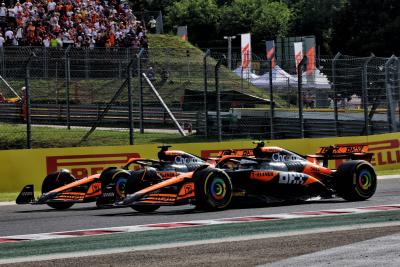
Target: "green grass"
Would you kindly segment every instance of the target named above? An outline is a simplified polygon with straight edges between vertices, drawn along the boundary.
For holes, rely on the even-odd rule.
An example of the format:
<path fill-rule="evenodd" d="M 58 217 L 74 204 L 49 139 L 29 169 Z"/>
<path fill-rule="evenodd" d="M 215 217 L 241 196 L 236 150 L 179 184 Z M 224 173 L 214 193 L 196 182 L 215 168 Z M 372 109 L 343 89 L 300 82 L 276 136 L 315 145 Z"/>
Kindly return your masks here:
<path fill-rule="evenodd" d="M 15 201 L 17 197 L 20 192 L 6 192 L 4 193 L 0 193 L 0 202 L 9 202 L 9 201 L 13 202 Z M 34 193 L 35 197 L 37 197 L 41 195 L 41 191 L 35 191 Z"/>
<path fill-rule="evenodd" d="M 129 133 L 127 129 L 123 129 L 97 130 L 89 137 L 87 141 L 81 142 L 82 137 L 89 131 L 89 128 L 76 128 L 72 127 L 70 131 L 64 127 L 59 128 L 42 126 L 32 126 L 32 148 L 39 148 L 64 147 L 89 146 L 104 146 L 129 145 Z M 175 143 L 187 143 L 208 141 L 217 141 L 193 135 L 182 137 L 176 130 L 176 133 L 147 133 L 141 134 L 135 131 L 134 138 L 134 144 L 152 144 Z M 0 123 L 0 150 L 11 149 L 22 149 L 26 148 L 26 126 L 12 124 Z"/>

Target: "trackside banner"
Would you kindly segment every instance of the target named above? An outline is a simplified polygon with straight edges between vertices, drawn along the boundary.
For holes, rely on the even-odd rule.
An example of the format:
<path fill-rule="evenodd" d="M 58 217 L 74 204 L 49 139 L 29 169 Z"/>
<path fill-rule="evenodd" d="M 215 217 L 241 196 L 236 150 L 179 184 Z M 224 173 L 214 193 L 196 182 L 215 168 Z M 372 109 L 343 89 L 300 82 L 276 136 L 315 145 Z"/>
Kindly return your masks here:
<path fill-rule="evenodd" d="M 241 49 L 242 63 L 241 65 L 243 73 L 250 73 L 251 71 L 251 60 L 252 62 L 251 55 L 251 37 L 250 33 L 245 33 L 247 34 L 241 34 Z"/>
<path fill-rule="evenodd" d="M 48 149 L 16 150 L 0 151 L 0 192 L 15 192 L 20 191 L 23 186 L 27 184 L 35 184 L 35 190 L 39 190 L 44 177 L 49 173 L 63 168 L 68 169 L 77 177 L 81 178 L 91 174 L 99 173 L 105 168 L 109 166 L 123 166 L 127 159 L 133 157 L 156 158 L 158 150 L 157 145 L 137 145 L 133 146 L 116 146 Z M 320 146 L 325 146 L 343 144 L 368 144 L 370 152 L 375 153 L 372 162 L 377 170 L 394 169 L 400 169 L 400 134 L 398 133 L 368 136 L 332 138 L 275 140 L 267 143 L 266 145 L 275 146 L 280 146 L 304 155 L 315 153 Z M 226 149 L 245 148 L 252 149 L 254 145 L 251 140 L 215 143 L 206 143 L 174 144 L 172 148 L 203 156 L 204 157 L 215 156 L 219 149 Z"/>

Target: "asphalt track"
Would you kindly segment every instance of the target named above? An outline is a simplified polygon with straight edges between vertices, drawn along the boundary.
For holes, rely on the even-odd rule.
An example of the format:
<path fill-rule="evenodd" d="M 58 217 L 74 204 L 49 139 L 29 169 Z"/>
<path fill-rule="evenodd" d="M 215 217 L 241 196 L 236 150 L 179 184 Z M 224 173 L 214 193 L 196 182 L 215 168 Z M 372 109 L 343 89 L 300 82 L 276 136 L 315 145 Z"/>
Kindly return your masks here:
<path fill-rule="evenodd" d="M 94 203 L 81 204 L 77 204 L 70 209 L 65 211 L 57 211 L 44 205 L 12 205 L 0 206 L 0 236 L 18 235 L 75 230 L 146 224 L 211 219 L 283 213 L 332 209 L 350 208 L 379 205 L 400 204 L 400 175 L 395 179 L 385 179 L 379 180 L 376 194 L 369 200 L 361 202 L 347 202 L 340 199 L 336 199 L 309 201 L 305 203 L 293 205 L 271 205 L 260 207 L 252 207 L 238 208 L 217 212 L 201 212 L 195 211 L 191 206 L 175 207 L 162 207 L 156 212 L 149 214 L 143 214 L 136 212 L 129 208 L 118 208 L 100 209 L 96 208 Z"/>

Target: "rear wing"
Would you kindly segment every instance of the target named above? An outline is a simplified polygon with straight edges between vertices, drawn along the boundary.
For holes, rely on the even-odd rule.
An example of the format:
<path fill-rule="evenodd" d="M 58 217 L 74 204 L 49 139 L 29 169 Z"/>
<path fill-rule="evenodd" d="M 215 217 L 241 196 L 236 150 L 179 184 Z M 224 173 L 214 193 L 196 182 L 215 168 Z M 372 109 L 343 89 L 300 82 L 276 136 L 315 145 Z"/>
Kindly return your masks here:
<path fill-rule="evenodd" d="M 365 160 L 369 162 L 372 160 L 373 153 L 368 152 L 368 146 L 361 144 L 357 144 L 353 145 L 339 145 L 323 147 L 319 148 L 315 155 L 308 155 L 306 156 L 308 160 L 312 159 L 317 160 L 323 160 L 323 166 L 327 166 L 329 160 L 343 159 L 360 160 Z"/>

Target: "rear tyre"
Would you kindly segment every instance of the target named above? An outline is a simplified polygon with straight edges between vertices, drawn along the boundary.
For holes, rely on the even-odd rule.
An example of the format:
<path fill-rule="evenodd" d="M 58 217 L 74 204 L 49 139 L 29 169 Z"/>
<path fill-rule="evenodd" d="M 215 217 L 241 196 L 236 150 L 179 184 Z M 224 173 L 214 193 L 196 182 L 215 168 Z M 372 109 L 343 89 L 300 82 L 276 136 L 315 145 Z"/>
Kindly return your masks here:
<path fill-rule="evenodd" d="M 75 179 L 69 172 L 65 171 L 58 171 L 53 173 L 52 173 L 45 177 L 44 181 L 43 181 L 41 190 L 43 194 L 55 189 L 63 186 L 73 182 Z M 70 208 L 75 203 L 67 202 L 58 202 L 56 203 L 47 203 L 47 205 L 53 208 L 58 210 L 62 210 Z"/>
<path fill-rule="evenodd" d="M 145 175 L 145 171 L 141 170 L 142 171 L 137 171 L 132 173 L 132 174 L 127 181 L 125 187 L 125 193 L 128 194 L 132 194 L 151 185 L 147 182 L 143 181 L 143 175 Z M 136 211 L 146 213 L 152 212 L 160 208 L 160 206 L 158 205 L 130 205 L 131 208 Z"/>
<path fill-rule="evenodd" d="M 376 190 L 377 182 L 377 177 L 374 169 L 370 163 L 360 160 L 355 161 L 348 161 L 342 164 L 338 169 L 336 173 L 337 185 L 337 192 L 339 196 L 348 201 L 362 201 L 368 199 L 373 196 Z"/>
<path fill-rule="evenodd" d="M 193 179 L 195 184 L 196 208 L 203 210 L 221 210 L 227 208 L 230 204 L 232 200 L 232 183 L 230 177 L 222 170 L 209 167 L 198 171 L 194 173 Z"/>

